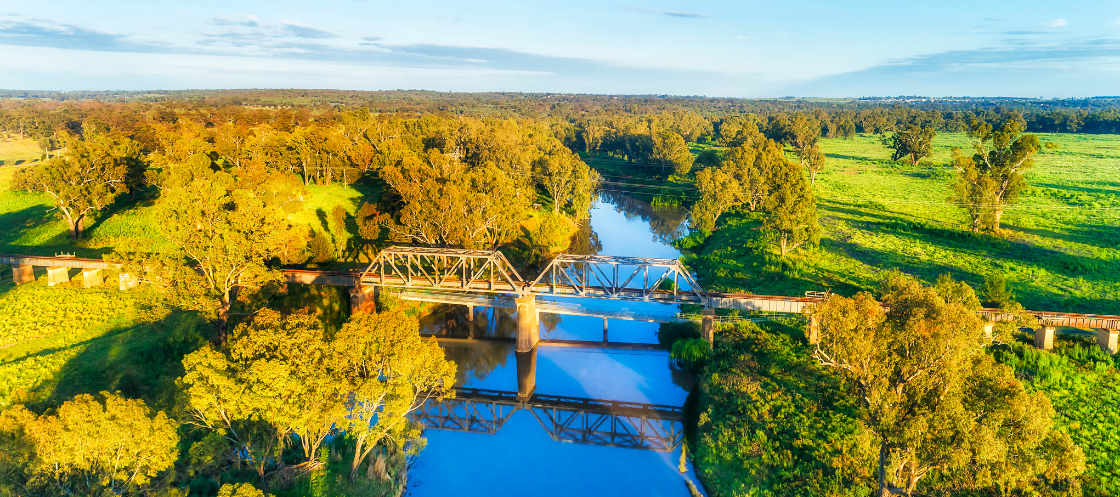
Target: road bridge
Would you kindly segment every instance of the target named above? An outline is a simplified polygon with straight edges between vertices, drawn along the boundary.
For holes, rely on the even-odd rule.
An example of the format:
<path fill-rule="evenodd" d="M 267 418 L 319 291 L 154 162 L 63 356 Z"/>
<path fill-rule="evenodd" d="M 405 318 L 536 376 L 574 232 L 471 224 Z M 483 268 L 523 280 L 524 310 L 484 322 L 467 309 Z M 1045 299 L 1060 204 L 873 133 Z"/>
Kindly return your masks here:
<path fill-rule="evenodd" d="M 484 304 L 516 309 L 519 321 L 518 350 L 529 350 L 538 340 L 539 311 L 598 316 L 608 319 L 628 319 L 616 312 L 543 302 L 542 298 L 563 297 L 703 305 L 707 310 L 701 318 L 702 327 L 708 338 L 715 319 L 712 309 L 728 309 L 749 312 L 801 314 L 810 306 L 823 300 L 821 296 L 796 297 L 710 292 L 703 290 L 680 261 L 671 259 L 562 254 L 553 259 L 534 280 L 525 280 L 499 251 L 405 247 L 393 246 L 381 251 L 363 271 L 344 272 L 281 269 L 285 282 L 351 287 L 352 310 L 372 310 L 377 288 L 399 289 L 408 299 L 461 304 L 471 306 Z M 97 259 L 55 256 L 0 255 L 0 264 L 11 265 L 15 284 L 34 281 L 33 267 L 46 267 L 50 286 L 69 280 L 67 268 L 82 268 L 85 286 L 101 285 L 101 271 L 120 268 L 119 264 Z M 1057 327 L 1093 329 L 1102 348 L 1115 354 L 1120 346 L 1120 316 L 1025 310 L 1039 320 L 1040 326 L 1035 332 L 1036 346 L 1051 349 Z M 995 309 L 983 309 L 979 313 L 992 323 L 1009 317 Z M 662 322 L 675 318 L 634 314 L 632 319 Z M 135 285 L 135 280 L 124 273 L 119 278 L 122 290 Z"/>

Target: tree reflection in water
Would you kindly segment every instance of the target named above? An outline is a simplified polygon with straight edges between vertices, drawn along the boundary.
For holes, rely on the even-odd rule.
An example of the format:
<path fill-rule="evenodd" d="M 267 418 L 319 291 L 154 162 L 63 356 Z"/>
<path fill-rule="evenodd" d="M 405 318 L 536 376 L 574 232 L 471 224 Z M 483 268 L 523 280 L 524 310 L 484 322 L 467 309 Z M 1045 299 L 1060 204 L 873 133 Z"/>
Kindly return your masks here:
<path fill-rule="evenodd" d="M 516 335 L 516 315 L 512 310 L 476 307 L 473 324 L 469 319 L 466 305 L 434 305 L 430 312 L 420 318 L 420 328 L 421 334 L 445 338 L 480 338 L 469 342 L 441 342 L 447 358 L 457 364 L 456 386 L 461 386 L 471 377 L 482 381 L 497 368 L 504 367 L 513 355 L 514 339 Z M 547 339 L 561 321 L 563 316 L 542 312 L 539 317 L 542 325 L 541 338 Z M 509 340 L 487 340 L 505 338 Z"/>
<path fill-rule="evenodd" d="M 601 195 L 601 201 L 612 204 L 616 211 L 623 213 L 627 219 L 638 217 L 649 224 L 653 236 L 653 240 L 669 246 L 674 241 L 687 235 L 687 226 L 686 222 L 688 215 L 687 210 L 678 205 L 653 205 L 642 196 L 632 196 L 624 193 L 604 191 Z"/>

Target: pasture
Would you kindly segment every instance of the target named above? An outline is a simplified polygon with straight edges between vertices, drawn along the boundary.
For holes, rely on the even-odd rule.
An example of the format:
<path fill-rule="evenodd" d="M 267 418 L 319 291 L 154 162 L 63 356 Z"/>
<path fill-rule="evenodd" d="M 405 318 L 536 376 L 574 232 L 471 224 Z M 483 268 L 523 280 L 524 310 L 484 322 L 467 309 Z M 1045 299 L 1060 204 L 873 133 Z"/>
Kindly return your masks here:
<path fill-rule="evenodd" d="M 9 135 L 7 136 L 0 136 L 0 167 L 19 165 L 38 161 L 42 157 L 43 153 L 35 139 L 29 138 L 19 139 L 18 135 Z"/>
<path fill-rule="evenodd" d="M 1006 213 L 1001 236 L 968 233 L 966 211 L 949 203 L 952 196 L 950 159 L 952 147 L 968 147 L 964 134 L 941 134 L 934 143 L 934 155 L 917 166 L 890 161 L 890 153 L 874 135 L 859 135 L 852 140 L 826 139 L 820 143 L 829 160 L 815 187 L 821 231 L 820 246 L 801 250 L 785 261 L 779 260 L 761 236 L 759 214 L 741 211 L 725 213 L 716 231 L 708 237 L 692 236 L 678 243 L 708 288 L 765 294 L 798 295 L 806 291 L 832 290 L 848 294 L 874 287 L 882 270 L 897 269 L 933 283 L 940 274 L 949 274 L 978 288 L 987 275 L 1004 274 L 1011 290 L 1026 308 L 1114 314 L 1120 314 L 1120 163 L 1120 137 L 1113 135 L 1038 134 L 1041 141 L 1058 145 L 1039 152 L 1027 177 L 1031 187 Z"/>

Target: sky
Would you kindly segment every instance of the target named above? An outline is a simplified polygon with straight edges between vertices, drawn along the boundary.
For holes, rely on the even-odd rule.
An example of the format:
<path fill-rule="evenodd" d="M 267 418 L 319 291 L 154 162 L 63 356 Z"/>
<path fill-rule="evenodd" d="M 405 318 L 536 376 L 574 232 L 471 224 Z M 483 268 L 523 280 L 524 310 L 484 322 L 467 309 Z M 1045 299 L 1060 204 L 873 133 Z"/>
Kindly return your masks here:
<path fill-rule="evenodd" d="M 499 1 L 460 3 L 435 0 L 112 1 L 0 0 L 0 88 L 46 90 L 123 90 L 257 88 L 404 89 L 619 94 L 661 94 L 733 97 L 994 96 L 1055 98 L 1120 95 L 1120 1 L 946 0 L 935 2 L 774 0 L 722 2 L 571 0 L 565 2 Z"/>

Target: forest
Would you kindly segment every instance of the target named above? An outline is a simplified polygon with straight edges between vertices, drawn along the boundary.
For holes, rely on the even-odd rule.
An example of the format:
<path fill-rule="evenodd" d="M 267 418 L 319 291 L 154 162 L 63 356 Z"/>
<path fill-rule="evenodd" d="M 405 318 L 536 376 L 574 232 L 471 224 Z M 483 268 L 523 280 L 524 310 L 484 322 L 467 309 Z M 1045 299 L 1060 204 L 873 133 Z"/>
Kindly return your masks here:
<path fill-rule="evenodd" d="M 425 441 L 413 415 L 425 401 L 453 395 L 457 366 L 434 341 L 420 338 L 420 308 L 386 297 L 375 314 L 350 313 L 343 291 L 283 284 L 279 268 L 355 269 L 389 244 L 499 250 L 521 271 L 532 275 L 556 253 L 595 253 L 588 212 L 602 196 L 622 193 L 688 211 L 685 226 L 664 231 L 706 290 L 793 296 L 822 291 L 829 298 L 804 316 L 774 316 L 722 326 L 712 346 L 691 339 L 669 344 L 673 358 L 700 378 L 689 400 L 687 451 L 709 495 L 1110 495 L 1118 492 L 1116 384 L 1118 362 L 1078 330 L 1065 330 L 1053 352 L 1033 349 L 1027 330 L 1038 326 L 1023 309 L 1120 314 L 1119 186 L 1114 180 L 1120 153 L 1120 99 L 1062 101 L 980 99 L 744 100 L 689 97 L 248 90 L 224 92 L 145 92 L 109 94 L 2 92 L 0 113 L 0 254 L 92 256 L 114 262 L 139 285 L 133 290 L 0 282 L 0 309 L 14 318 L 0 324 L 0 493 L 15 495 L 402 495 Z M 976 312 L 994 307 L 1017 317 L 986 336 Z"/>

